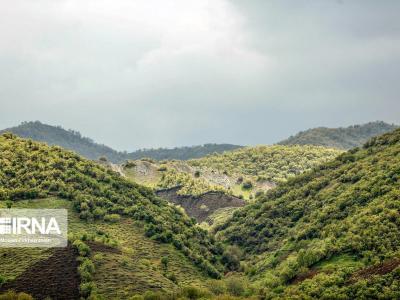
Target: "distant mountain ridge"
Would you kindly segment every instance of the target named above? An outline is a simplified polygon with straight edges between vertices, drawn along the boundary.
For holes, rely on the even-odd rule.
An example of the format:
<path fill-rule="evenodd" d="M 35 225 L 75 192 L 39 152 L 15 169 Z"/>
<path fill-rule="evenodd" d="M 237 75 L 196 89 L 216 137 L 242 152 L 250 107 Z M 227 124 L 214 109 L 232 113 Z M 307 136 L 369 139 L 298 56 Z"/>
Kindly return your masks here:
<path fill-rule="evenodd" d="M 334 128 L 320 127 L 309 129 L 305 131 L 301 131 L 295 135 L 278 143 L 281 145 L 314 145 L 338 148 L 339 149 L 349 149 L 361 146 L 372 137 L 380 135 L 394 130 L 400 126 L 389 124 L 382 121 L 376 121 L 360 125 L 355 125 L 343 128 L 344 127 Z"/>
<path fill-rule="evenodd" d="M 91 138 L 84 137 L 77 131 L 64 129 L 60 126 L 54 126 L 45 124 L 37 121 L 31 122 L 24 122 L 15 127 L 0 130 L 0 134 L 7 132 L 11 132 L 23 138 L 29 138 L 33 140 L 47 143 L 49 145 L 57 145 L 69 150 L 74 151 L 83 156 L 89 159 L 95 160 L 101 157 L 106 157 L 110 161 L 114 163 L 119 163 L 128 160 L 133 160 L 146 157 L 158 160 L 169 159 L 179 159 L 184 160 L 203 157 L 209 154 L 222 152 L 236 149 L 243 146 L 227 144 L 206 144 L 202 145 L 169 149 L 162 148 L 156 149 L 142 149 L 130 153 L 117 151 L 105 145 L 94 142 Z"/>

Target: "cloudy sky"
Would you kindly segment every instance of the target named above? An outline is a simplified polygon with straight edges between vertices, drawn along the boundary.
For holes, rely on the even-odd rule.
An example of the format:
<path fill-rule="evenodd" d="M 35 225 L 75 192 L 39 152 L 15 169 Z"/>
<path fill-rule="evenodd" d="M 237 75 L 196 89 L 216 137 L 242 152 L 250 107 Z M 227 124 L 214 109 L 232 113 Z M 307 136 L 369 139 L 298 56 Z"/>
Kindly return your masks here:
<path fill-rule="evenodd" d="M 273 143 L 301 130 L 317 126 L 344 126 L 376 120 L 400 123 L 400 1 L 351 0 L 168 0 L 0 0 L 0 128 L 13 126 L 23 121 L 36 120 L 78 130 L 97 141 L 121 150 L 133 150 L 137 148 L 200 144 L 210 142 L 226 142 L 240 144 L 260 144 Z"/>

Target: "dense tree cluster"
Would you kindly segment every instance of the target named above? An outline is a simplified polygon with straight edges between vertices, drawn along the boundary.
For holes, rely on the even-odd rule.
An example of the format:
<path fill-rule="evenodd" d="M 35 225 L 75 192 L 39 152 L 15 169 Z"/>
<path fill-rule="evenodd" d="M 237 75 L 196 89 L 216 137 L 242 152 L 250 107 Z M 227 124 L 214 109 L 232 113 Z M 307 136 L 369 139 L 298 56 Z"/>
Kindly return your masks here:
<path fill-rule="evenodd" d="M 128 154 L 129 159 L 140 159 L 145 157 L 149 157 L 158 160 L 170 160 L 174 159 L 181 160 L 186 160 L 198 158 L 214 153 L 222 153 L 226 151 L 234 150 L 242 147 L 243 146 L 228 144 L 208 144 L 193 146 L 181 147 L 177 147 L 170 149 L 165 148 L 151 149 L 142 149 Z"/>
<path fill-rule="evenodd" d="M 211 155 L 201 159 L 191 160 L 188 163 L 194 167 L 211 169 L 223 173 L 240 176 L 243 175 L 247 176 L 254 181 L 259 181 L 282 182 L 311 168 L 323 162 L 329 161 L 338 155 L 340 151 L 333 149 L 315 146 L 283 146 L 275 145 L 273 146 L 267 146 L 249 147 L 229 152 Z"/>
<path fill-rule="evenodd" d="M 358 269 L 396 261 L 400 254 L 400 129 L 393 132 L 370 140 L 361 149 L 357 148 L 342 154 L 332 161 L 321 165 L 310 171 L 296 177 L 270 191 L 255 203 L 235 212 L 232 218 L 220 227 L 218 234 L 226 243 L 235 244 L 242 248 L 246 254 L 247 274 L 263 286 L 268 297 L 275 298 L 321 298 L 330 299 L 379 298 L 395 299 L 399 297 L 399 279 L 400 269 L 388 270 L 386 275 L 373 273 L 368 277 L 350 280 Z M 288 285 L 293 282 L 300 282 L 295 285 Z"/>
<path fill-rule="evenodd" d="M 300 132 L 294 136 L 289 137 L 289 138 L 278 143 L 282 145 L 317 145 L 342 149 L 349 149 L 362 146 L 369 138 L 371 138 L 391 131 L 399 127 L 394 125 L 385 123 L 380 121 L 359 125 L 355 125 L 344 128 L 333 128 L 319 127 Z"/>
<path fill-rule="evenodd" d="M 123 178 L 116 173 L 59 147 L 52 147 L 30 140 L 21 139 L 10 133 L 0 135 L 0 200 L 7 200 L 32 199 L 53 196 L 61 197 L 72 201 L 81 218 L 90 221 L 96 219 L 103 219 L 110 222 L 118 221 L 120 216 L 130 217 L 142 223 L 148 237 L 164 243 L 170 243 L 187 256 L 197 265 L 214 277 L 219 277 L 221 268 L 217 258 L 222 254 L 222 247 L 213 240 L 207 232 L 195 226 L 195 222 L 184 214 L 180 210 L 154 195 L 151 189 L 140 186 Z"/>

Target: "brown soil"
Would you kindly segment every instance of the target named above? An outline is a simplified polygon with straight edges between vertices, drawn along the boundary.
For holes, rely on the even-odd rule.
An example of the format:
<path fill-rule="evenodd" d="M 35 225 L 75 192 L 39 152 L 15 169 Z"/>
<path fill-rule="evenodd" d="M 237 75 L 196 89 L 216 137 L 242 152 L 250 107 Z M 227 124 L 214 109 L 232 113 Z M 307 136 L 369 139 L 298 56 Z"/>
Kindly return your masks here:
<path fill-rule="evenodd" d="M 120 254 L 122 253 L 120 249 L 107 245 L 98 242 L 92 241 L 87 241 L 86 243 L 90 248 L 93 252 L 102 252 L 111 253 Z"/>
<path fill-rule="evenodd" d="M 53 300 L 74 300 L 79 299 L 79 287 L 80 279 L 78 273 L 77 274 L 78 263 L 76 259 L 77 253 L 75 249 L 69 245 L 68 247 L 55 249 L 54 254 L 47 259 L 38 262 L 33 265 L 13 281 L 6 283 L 0 288 L 0 292 L 5 292 L 8 290 L 13 290 L 17 292 L 24 292 L 32 295 L 35 299 L 40 300 L 45 299 L 47 296 Z"/>
<path fill-rule="evenodd" d="M 381 263 L 379 264 L 364 268 L 354 273 L 351 277 L 349 281 L 349 283 L 353 283 L 359 281 L 357 280 L 365 279 L 369 279 L 371 276 L 376 275 L 384 275 L 391 272 L 400 265 L 400 259 L 393 259 Z"/>
<path fill-rule="evenodd" d="M 304 280 L 313 278 L 314 276 L 318 274 L 318 271 L 314 269 L 312 269 L 304 273 L 299 274 L 290 281 L 290 284 L 297 284 L 303 282 Z"/>
<path fill-rule="evenodd" d="M 156 191 L 157 195 L 176 205 L 179 205 L 183 207 L 188 215 L 196 219 L 200 223 L 206 220 L 209 215 L 213 214 L 217 210 L 221 208 L 232 207 L 243 207 L 246 203 L 244 200 L 221 192 L 208 192 L 198 196 L 184 195 L 178 195 L 177 192 L 181 187 L 175 187 L 173 188 Z"/>

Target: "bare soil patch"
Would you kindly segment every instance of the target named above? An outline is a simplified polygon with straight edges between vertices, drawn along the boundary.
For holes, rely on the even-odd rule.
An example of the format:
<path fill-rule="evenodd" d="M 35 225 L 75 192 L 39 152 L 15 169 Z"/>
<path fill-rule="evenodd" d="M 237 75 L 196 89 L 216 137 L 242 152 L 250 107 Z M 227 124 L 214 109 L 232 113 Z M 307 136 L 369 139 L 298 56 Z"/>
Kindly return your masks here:
<path fill-rule="evenodd" d="M 0 288 L 0 292 L 4 292 L 8 290 L 13 290 L 17 292 L 24 292 L 32 295 L 35 299 L 40 300 L 49 297 L 54 300 L 74 300 L 79 299 L 79 289 L 80 279 L 78 273 L 77 274 L 78 263 L 76 259 L 78 254 L 74 248 L 69 244 L 66 248 L 58 248 L 54 250 L 54 254 L 47 259 L 35 263 L 13 281 L 6 283 Z"/>
<path fill-rule="evenodd" d="M 204 221 L 217 210 L 221 208 L 232 207 L 243 207 L 246 203 L 244 200 L 221 192 L 208 192 L 198 196 L 184 195 L 178 195 L 177 192 L 181 187 L 175 187 L 173 188 L 156 191 L 157 195 L 172 203 L 183 207 L 189 216 L 195 218 L 198 223 L 200 223 Z"/>
<path fill-rule="evenodd" d="M 354 273 L 351 277 L 349 281 L 349 283 L 353 283 L 363 279 L 368 279 L 372 276 L 377 275 L 384 275 L 391 272 L 395 269 L 400 265 L 400 259 L 394 259 L 386 261 L 385 261 L 379 264 L 364 268 Z"/>
<path fill-rule="evenodd" d="M 316 269 L 312 269 L 304 273 L 299 274 L 290 281 L 290 284 L 298 284 L 304 281 L 304 280 L 313 278 L 314 276 L 318 274 L 318 271 Z"/>

